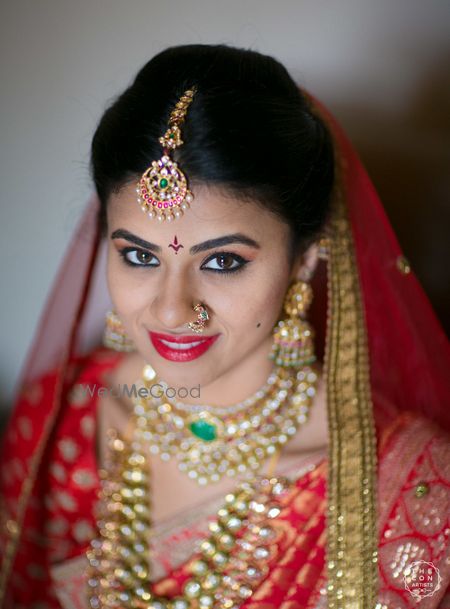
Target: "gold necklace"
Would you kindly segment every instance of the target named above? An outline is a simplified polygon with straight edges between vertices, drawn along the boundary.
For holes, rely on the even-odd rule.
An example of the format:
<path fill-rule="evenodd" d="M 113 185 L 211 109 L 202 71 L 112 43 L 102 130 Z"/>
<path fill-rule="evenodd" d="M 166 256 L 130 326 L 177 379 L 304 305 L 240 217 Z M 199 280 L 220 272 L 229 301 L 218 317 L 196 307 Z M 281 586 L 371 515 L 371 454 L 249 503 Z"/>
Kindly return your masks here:
<path fill-rule="evenodd" d="M 182 586 L 182 595 L 171 599 L 152 594 L 149 585 L 151 548 L 149 543 L 150 509 L 144 504 L 148 494 L 149 470 L 142 463 L 143 453 L 125 445 L 118 437 L 110 439 L 122 463 L 122 475 L 113 481 L 104 479 L 101 493 L 102 509 L 99 515 L 99 537 L 92 542 L 87 554 L 90 566 L 88 576 L 90 608 L 95 609 L 117 608 L 162 609 L 238 609 L 242 603 L 250 597 L 267 573 L 267 561 L 271 556 L 271 546 L 278 534 L 270 522 L 282 512 L 282 500 L 290 488 L 290 482 L 284 479 L 259 477 L 251 482 L 242 482 L 234 493 L 228 494 L 214 521 L 210 523 L 208 536 L 200 545 L 198 551 L 187 567 L 190 576 Z"/>
<path fill-rule="evenodd" d="M 307 365 L 300 370 L 278 367 L 270 376 L 267 384 L 269 388 L 263 398 L 254 400 L 247 410 L 238 410 L 227 416 L 217 416 L 210 408 L 188 413 L 179 409 L 176 404 L 163 397 L 152 397 L 151 388 L 156 381 L 156 374 L 151 366 L 145 366 L 142 386 L 145 396 L 134 398 L 134 411 L 137 422 L 152 454 L 157 455 L 164 461 L 174 458 L 178 461 L 178 469 L 201 485 L 220 481 L 224 476 L 233 477 L 238 476 L 252 478 L 263 462 L 276 452 L 296 434 L 299 427 L 307 422 L 312 402 L 316 392 L 317 373 Z"/>
<path fill-rule="evenodd" d="M 113 430 L 109 437 L 109 461 L 101 472 L 101 485 L 98 518 L 98 538 L 93 540 L 87 554 L 89 565 L 88 576 L 90 608 L 95 609 L 117 608 L 156 609 L 238 609 L 243 602 L 248 599 L 267 573 L 266 563 L 270 555 L 269 545 L 277 534 L 269 522 L 281 513 L 283 496 L 289 489 L 289 482 L 283 479 L 257 476 L 251 466 L 252 479 L 243 481 L 234 493 L 227 495 L 215 521 L 210 524 L 208 537 L 201 543 L 198 555 L 187 565 L 191 576 L 183 585 L 182 596 L 172 599 L 156 596 L 150 592 L 150 535 L 152 523 L 149 497 L 151 473 L 148 458 L 148 449 L 155 445 L 154 429 L 161 433 L 162 427 L 153 426 L 149 429 L 148 421 L 156 420 L 149 414 L 155 410 L 142 410 L 142 405 L 151 406 L 139 398 L 135 400 L 135 423 L 132 441 L 127 443 Z M 313 390 L 317 375 L 308 368 L 296 373 L 280 370 L 275 392 L 282 392 L 279 405 L 268 408 L 271 397 L 267 397 L 260 409 L 265 421 L 273 421 L 282 426 L 285 416 L 292 416 L 294 404 L 300 417 L 299 405 L 309 404 L 314 394 Z M 253 427 L 241 426 L 238 436 L 240 442 L 247 442 L 258 459 L 258 468 L 264 456 L 272 454 L 284 443 L 278 436 L 259 433 L 258 439 L 269 438 L 270 443 L 256 444 L 260 447 L 275 446 L 274 450 L 256 453 L 252 441 L 255 432 Z M 155 372 L 147 366 L 144 371 L 144 387 L 155 380 Z M 158 425 L 172 421 L 166 408 L 161 409 Z M 226 445 L 228 436 L 213 441 Z M 294 400 L 300 390 L 306 396 L 300 400 Z M 239 425 L 239 421 L 229 420 L 225 425 Z M 205 442 L 189 429 L 198 442 Z M 199 467 L 204 467 L 204 459 L 198 461 Z M 269 409 L 264 415 L 264 407 Z M 186 425 L 181 428 L 186 433 Z"/>

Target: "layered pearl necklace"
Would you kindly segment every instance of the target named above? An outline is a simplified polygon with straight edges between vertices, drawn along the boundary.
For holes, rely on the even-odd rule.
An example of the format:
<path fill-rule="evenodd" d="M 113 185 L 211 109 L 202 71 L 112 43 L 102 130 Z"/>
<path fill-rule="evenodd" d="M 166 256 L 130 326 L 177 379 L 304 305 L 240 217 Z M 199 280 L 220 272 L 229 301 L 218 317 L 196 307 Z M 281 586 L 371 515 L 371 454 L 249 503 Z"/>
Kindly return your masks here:
<path fill-rule="evenodd" d="M 267 458 L 279 451 L 307 420 L 318 377 L 312 368 L 306 367 L 301 370 L 278 368 L 271 374 L 264 388 L 243 407 L 228 409 L 226 417 L 212 407 L 181 405 L 166 399 L 152 397 L 150 389 L 157 379 L 151 366 L 145 366 L 141 387 L 148 390 L 147 395 L 134 398 L 134 432 L 131 442 L 127 442 L 115 432 L 110 433 L 110 461 L 106 463 L 101 486 L 98 525 L 99 535 L 88 550 L 90 599 L 92 609 L 118 608 L 161 609 L 236 609 L 251 596 L 267 572 L 268 545 L 276 534 L 269 522 L 281 513 L 280 499 L 290 486 L 286 480 L 256 475 Z M 244 478 L 235 492 L 227 495 L 215 521 L 211 523 L 209 536 L 200 544 L 197 555 L 189 564 L 190 578 L 184 583 L 182 596 L 172 599 L 155 596 L 150 589 L 150 543 L 151 529 L 149 452 L 160 456 L 162 460 L 177 459 L 179 469 L 201 485 L 220 481 L 224 476 Z"/>

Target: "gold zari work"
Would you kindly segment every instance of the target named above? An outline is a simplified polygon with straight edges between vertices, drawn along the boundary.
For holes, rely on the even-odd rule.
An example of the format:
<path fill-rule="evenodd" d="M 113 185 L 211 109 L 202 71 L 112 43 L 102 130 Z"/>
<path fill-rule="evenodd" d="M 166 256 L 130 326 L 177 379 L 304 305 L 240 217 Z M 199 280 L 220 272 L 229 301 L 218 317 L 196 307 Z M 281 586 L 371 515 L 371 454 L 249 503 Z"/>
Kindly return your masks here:
<path fill-rule="evenodd" d="M 378 582 L 377 549 L 378 543 L 376 505 L 376 441 L 370 390 L 368 349 L 359 281 L 357 273 L 351 232 L 342 193 L 338 190 L 330 228 L 328 278 L 329 292 L 328 335 L 326 353 L 327 404 L 330 441 L 329 456 L 328 528 L 327 557 L 328 581 L 327 592 L 329 609 L 372 609 L 376 602 Z"/>

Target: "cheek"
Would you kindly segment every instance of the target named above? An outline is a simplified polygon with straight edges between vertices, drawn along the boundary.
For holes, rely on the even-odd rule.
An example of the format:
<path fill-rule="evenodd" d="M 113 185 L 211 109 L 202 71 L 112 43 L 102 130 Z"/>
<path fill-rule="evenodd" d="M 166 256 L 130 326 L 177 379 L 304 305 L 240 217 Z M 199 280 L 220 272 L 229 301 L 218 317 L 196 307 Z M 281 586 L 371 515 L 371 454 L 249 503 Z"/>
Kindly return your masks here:
<path fill-rule="evenodd" d="M 251 312 L 251 317 L 248 321 L 248 324 L 254 329 L 258 336 L 261 336 L 271 331 L 279 318 L 283 303 L 286 288 L 284 284 L 278 284 L 273 286 L 271 290 L 264 292 L 264 297 L 260 300 L 256 301 L 253 309 Z M 256 327 L 259 322 L 260 326 Z"/>
<path fill-rule="evenodd" d="M 288 284 L 288 277 L 263 277 L 241 285 L 223 290 L 214 309 L 222 318 L 224 324 L 229 327 L 230 331 L 241 339 L 253 337 L 259 340 L 269 334 L 279 318 Z"/>
<path fill-rule="evenodd" d="M 139 311 L 146 301 L 146 290 L 136 274 L 133 275 L 133 269 L 128 269 L 121 261 L 115 251 L 108 253 L 107 270 L 107 281 L 109 293 L 116 312 L 123 321 Z"/>

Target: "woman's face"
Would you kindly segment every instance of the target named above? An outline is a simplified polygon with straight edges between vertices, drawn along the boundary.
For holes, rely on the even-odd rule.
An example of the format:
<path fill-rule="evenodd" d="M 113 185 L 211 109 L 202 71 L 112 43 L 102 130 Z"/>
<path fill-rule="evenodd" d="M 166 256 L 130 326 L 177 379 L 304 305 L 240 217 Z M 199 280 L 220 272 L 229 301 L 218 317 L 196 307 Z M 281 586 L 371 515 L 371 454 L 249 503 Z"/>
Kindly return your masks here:
<path fill-rule="evenodd" d="M 284 296 L 293 274 L 289 259 L 290 228 L 268 211 L 251 202 L 244 202 L 218 188 L 199 186 L 194 189 L 195 199 L 183 217 L 170 223 L 149 219 L 142 211 L 136 200 L 135 184 L 130 184 L 111 196 L 107 210 L 108 233 L 108 283 L 112 301 L 129 337 L 133 340 L 144 360 L 152 365 L 160 377 L 173 386 L 207 385 L 259 355 L 266 359 L 272 343 L 272 330 L 281 312 Z M 210 318 L 202 334 L 195 334 L 186 324 L 197 319 L 197 315 L 192 308 L 197 302 L 206 305 Z M 205 337 L 211 340 L 190 347 L 184 343 L 172 344 L 181 336 L 193 343 Z"/>

